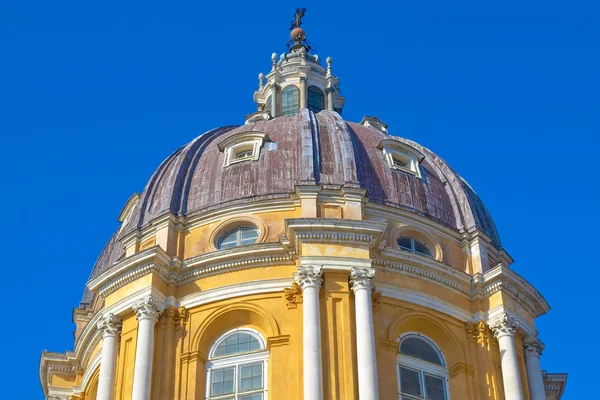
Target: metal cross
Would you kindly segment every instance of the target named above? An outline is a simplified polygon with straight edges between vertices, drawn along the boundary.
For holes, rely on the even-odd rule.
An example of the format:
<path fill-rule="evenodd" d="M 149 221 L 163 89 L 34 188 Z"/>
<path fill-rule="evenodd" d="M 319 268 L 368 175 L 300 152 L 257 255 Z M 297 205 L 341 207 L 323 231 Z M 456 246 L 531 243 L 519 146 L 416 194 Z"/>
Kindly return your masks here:
<path fill-rule="evenodd" d="M 294 19 L 290 27 L 290 31 L 301 26 L 302 22 L 302 17 L 303 19 L 306 9 L 307 8 L 297 8 L 295 14 Z"/>

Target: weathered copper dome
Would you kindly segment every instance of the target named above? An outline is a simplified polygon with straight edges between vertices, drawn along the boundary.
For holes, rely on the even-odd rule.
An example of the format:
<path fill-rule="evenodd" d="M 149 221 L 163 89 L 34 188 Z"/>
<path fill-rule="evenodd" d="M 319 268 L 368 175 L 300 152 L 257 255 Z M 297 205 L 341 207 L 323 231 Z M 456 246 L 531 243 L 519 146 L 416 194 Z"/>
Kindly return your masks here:
<path fill-rule="evenodd" d="M 267 199 L 288 198 L 296 193 L 296 187 L 307 185 L 320 185 L 330 188 L 365 188 L 368 201 L 416 213 L 458 231 L 478 228 L 486 233 L 498 248 L 502 245 L 490 214 L 470 186 L 438 156 L 426 148 L 412 141 L 387 134 L 375 128 L 343 120 L 338 113 L 326 110 L 316 113 L 303 108 L 297 115 L 250 123 L 242 126 L 226 126 L 206 132 L 175 152 L 162 163 L 147 184 L 127 225 L 113 237 L 97 262 L 91 277 L 97 276 L 124 254 L 116 238 L 144 226 L 154 219 L 168 212 L 187 217 L 237 203 L 248 203 Z M 258 160 L 224 166 L 224 154 L 217 145 L 232 135 L 246 131 L 257 131 L 267 134 L 270 141 L 264 144 Z M 396 171 L 386 165 L 383 152 L 377 145 L 383 140 L 392 140 L 407 144 L 425 155 L 419 166 L 421 177 Z"/>

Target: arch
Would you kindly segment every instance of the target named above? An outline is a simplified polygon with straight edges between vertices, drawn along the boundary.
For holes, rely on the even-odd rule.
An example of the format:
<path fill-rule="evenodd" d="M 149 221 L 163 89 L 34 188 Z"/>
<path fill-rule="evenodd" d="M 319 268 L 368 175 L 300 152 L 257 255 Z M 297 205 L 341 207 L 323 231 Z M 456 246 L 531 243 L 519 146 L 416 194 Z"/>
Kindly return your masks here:
<path fill-rule="evenodd" d="M 293 116 L 297 114 L 299 109 L 299 101 L 300 103 L 299 94 L 299 89 L 294 85 L 289 85 L 282 89 L 281 93 L 282 103 L 282 116 Z"/>
<path fill-rule="evenodd" d="M 424 243 L 432 251 L 434 260 L 441 262 L 443 262 L 444 256 L 440 241 L 429 233 L 417 227 L 404 224 L 397 224 L 391 229 L 388 243 L 390 243 L 394 248 L 399 249 L 397 242 L 398 237 L 403 236 L 412 236 Z"/>
<path fill-rule="evenodd" d="M 444 356 L 446 365 L 451 366 L 459 362 L 466 362 L 466 355 L 459 344 L 455 334 L 450 331 L 446 326 L 430 315 L 422 312 L 410 312 L 393 321 L 388 330 L 388 340 L 393 341 L 399 341 L 403 334 L 416 333 L 426 337 L 435 344 Z"/>
<path fill-rule="evenodd" d="M 435 342 L 427 336 L 421 333 L 417 332 L 406 332 L 401 334 L 398 339 L 400 352 L 402 348 L 402 343 L 407 339 L 415 338 L 415 337 L 422 340 L 436 352 L 441 362 L 440 366 L 447 367 L 447 363 L 443 352 Z"/>
<path fill-rule="evenodd" d="M 98 366 L 89 380 L 85 386 L 82 392 L 86 400 L 96 400 L 97 396 L 99 377 L 99 366 Z"/>
<path fill-rule="evenodd" d="M 269 337 L 279 336 L 280 330 L 278 325 L 274 317 L 264 309 L 251 303 L 242 302 L 235 304 L 229 304 L 221 307 L 212 312 L 203 322 L 191 339 L 191 349 L 198 350 L 204 355 L 208 355 L 211 347 L 215 341 L 225 333 L 235 328 L 248 327 L 252 328 L 259 332 L 267 341 Z"/>

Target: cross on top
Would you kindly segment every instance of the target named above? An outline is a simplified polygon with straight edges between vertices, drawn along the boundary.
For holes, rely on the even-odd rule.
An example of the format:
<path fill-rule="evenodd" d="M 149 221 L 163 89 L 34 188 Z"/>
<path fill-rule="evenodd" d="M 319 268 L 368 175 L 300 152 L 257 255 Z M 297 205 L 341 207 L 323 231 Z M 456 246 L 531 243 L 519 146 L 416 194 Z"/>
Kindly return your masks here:
<path fill-rule="evenodd" d="M 292 30 L 300 27 L 302 23 L 302 19 L 304 16 L 306 9 L 307 8 L 297 8 L 295 14 L 294 19 L 290 27 L 290 30 Z"/>

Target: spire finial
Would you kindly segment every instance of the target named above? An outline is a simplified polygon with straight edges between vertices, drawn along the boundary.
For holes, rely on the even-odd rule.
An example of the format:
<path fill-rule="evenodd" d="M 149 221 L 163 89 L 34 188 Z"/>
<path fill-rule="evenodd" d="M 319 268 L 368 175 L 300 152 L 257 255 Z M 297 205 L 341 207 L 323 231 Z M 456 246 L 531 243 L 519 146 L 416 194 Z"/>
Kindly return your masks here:
<path fill-rule="evenodd" d="M 331 57 L 327 57 L 326 61 L 327 65 L 327 73 L 330 74 L 331 74 L 332 63 L 332 59 Z"/>
<path fill-rule="evenodd" d="M 258 77 L 259 83 L 259 90 L 262 90 L 264 87 L 264 75 L 263 73 L 259 73 Z"/>
<path fill-rule="evenodd" d="M 306 39 L 306 35 L 305 31 L 301 27 L 302 23 L 302 19 L 304 16 L 307 8 L 297 8 L 292 22 L 290 27 L 291 33 L 291 39 L 286 46 L 291 50 L 295 49 L 299 47 L 305 47 L 308 52 L 311 47 L 309 42 Z"/>
<path fill-rule="evenodd" d="M 277 55 L 274 51 L 271 56 L 272 64 L 272 70 L 273 72 L 276 68 L 277 60 Z"/>

